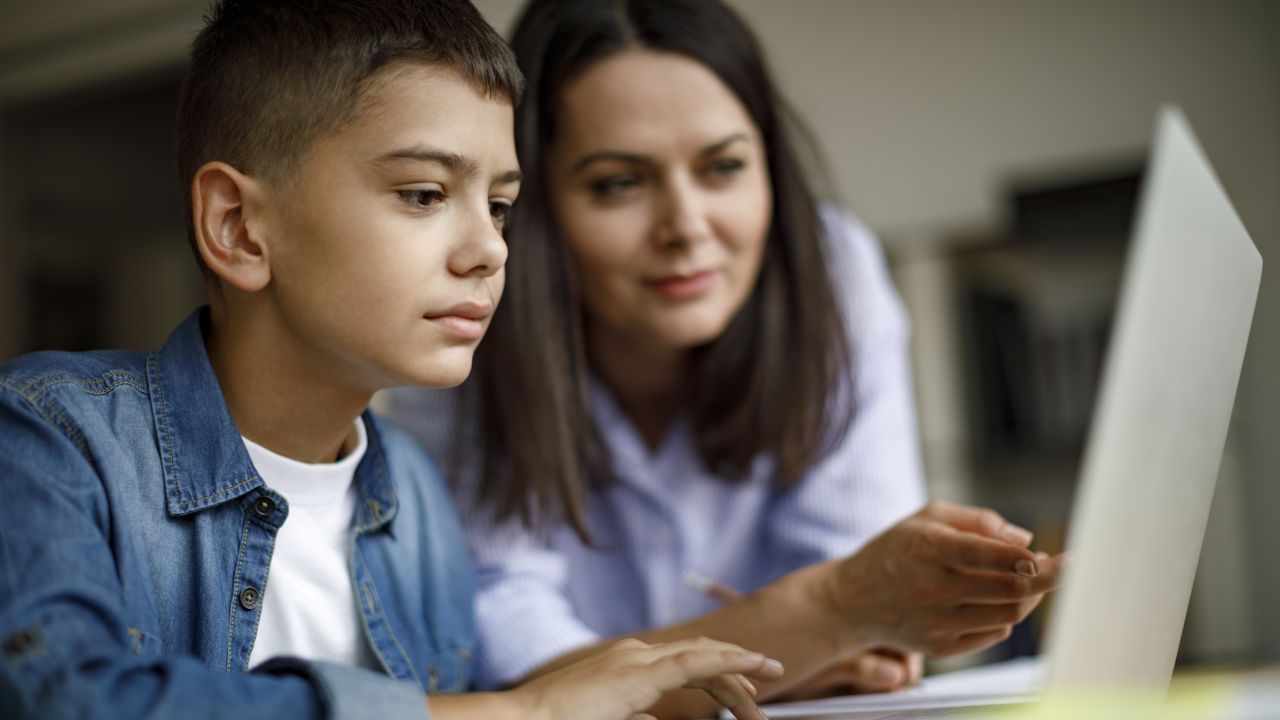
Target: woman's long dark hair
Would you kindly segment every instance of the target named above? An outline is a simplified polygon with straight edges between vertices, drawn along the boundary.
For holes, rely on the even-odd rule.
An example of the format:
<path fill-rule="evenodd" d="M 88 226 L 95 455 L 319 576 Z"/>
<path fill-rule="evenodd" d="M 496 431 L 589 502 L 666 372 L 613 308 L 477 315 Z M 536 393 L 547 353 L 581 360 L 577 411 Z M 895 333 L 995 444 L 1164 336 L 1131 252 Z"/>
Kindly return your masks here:
<path fill-rule="evenodd" d="M 572 265 L 551 209 L 545 152 L 555 135 L 555 108 L 564 86 L 598 61 L 635 47 L 684 55 L 710 68 L 743 104 L 762 135 L 775 203 L 759 276 L 751 294 L 720 337 L 693 351 L 694 394 L 688 408 L 695 445 L 707 469 L 728 479 L 744 479 L 757 455 L 772 457 L 779 486 L 790 486 L 846 432 L 853 410 L 847 378 L 850 348 L 827 265 L 822 222 L 790 133 L 802 133 L 771 85 L 757 41 L 742 21 L 718 0 L 531 0 L 518 22 L 512 45 L 529 87 L 515 115 L 517 153 L 527 178 L 507 228 L 511 244 L 504 298 L 478 353 L 472 411 L 480 413 L 484 463 L 480 491 L 497 520 L 518 517 L 534 527 L 566 521 L 587 541 L 583 515 L 584 496 L 594 487 L 613 480 L 609 455 L 589 409 L 582 303 Z"/>

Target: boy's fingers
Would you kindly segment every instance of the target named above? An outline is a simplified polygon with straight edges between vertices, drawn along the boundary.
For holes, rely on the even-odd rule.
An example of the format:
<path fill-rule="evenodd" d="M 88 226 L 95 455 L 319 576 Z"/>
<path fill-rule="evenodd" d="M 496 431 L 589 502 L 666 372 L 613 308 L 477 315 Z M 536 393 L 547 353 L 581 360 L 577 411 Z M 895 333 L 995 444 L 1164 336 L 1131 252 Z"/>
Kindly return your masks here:
<path fill-rule="evenodd" d="M 777 660 L 770 658 L 765 658 L 764 662 L 754 669 L 742 671 L 744 675 L 757 680 L 772 681 L 780 679 L 784 676 L 785 672 L 783 665 Z"/>
<path fill-rule="evenodd" d="M 779 679 L 784 673 L 780 663 L 756 653 L 751 653 L 729 644 L 712 642 L 712 647 L 691 646 L 683 642 L 673 643 L 665 655 L 654 660 L 651 667 L 657 674 L 656 680 L 664 690 L 697 683 L 722 675 L 740 673 L 750 678 L 767 681 Z M 734 682 L 734 686 L 745 691 L 740 684 Z"/>
<path fill-rule="evenodd" d="M 707 680 L 691 683 L 687 687 L 704 689 L 715 701 L 728 710 L 739 720 L 767 720 L 758 708 L 753 696 L 739 681 L 737 676 L 730 674 L 723 674 Z"/>
<path fill-rule="evenodd" d="M 981 535 L 1024 548 L 1029 546 L 1034 537 L 1030 531 L 1008 522 L 996 512 L 988 509 L 957 505 L 943 502 L 933 502 L 926 508 L 926 515 L 957 530 Z"/>
<path fill-rule="evenodd" d="M 758 696 L 758 688 L 747 677 L 739 673 L 735 673 L 733 677 L 753 698 Z"/>
<path fill-rule="evenodd" d="M 641 650 L 653 661 L 679 653 L 689 651 L 718 651 L 750 656 L 762 660 L 763 656 L 758 653 L 751 652 L 735 644 L 705 637 L 696 637 L 654 644 L 647 644 L 637 641 L 634 649 Z"/>

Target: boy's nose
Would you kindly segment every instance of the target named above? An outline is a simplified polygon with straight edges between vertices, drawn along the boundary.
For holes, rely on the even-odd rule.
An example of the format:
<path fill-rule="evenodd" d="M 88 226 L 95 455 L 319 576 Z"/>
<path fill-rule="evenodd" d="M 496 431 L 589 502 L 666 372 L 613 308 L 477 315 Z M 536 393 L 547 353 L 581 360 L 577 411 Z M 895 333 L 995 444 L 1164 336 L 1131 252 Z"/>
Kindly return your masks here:
<path fill-rule="evenodd" d="M 507 245 L 502 234 L 495 226 L 486 205 L 485 211 L 480 221 L 469 221 L 462 241 L 458 243 L 450 258 L 450 270 L 457 275 L 489 277 L 495 274 L 505 266 L 508 252 Z"/>

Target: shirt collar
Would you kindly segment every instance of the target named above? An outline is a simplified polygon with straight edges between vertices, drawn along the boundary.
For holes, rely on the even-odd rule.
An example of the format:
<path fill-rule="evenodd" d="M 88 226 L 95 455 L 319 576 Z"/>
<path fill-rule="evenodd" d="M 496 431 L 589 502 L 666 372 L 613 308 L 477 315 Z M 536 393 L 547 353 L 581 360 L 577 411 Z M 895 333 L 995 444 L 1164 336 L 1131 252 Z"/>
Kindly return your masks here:
<path fill-rule="evenodd" d="M 231 417 L 206 350 L 203 334 L 209 323 L 208 308 L 200 308 L 185 319 L 162 346 L 147 357 L 147 371 L 154 422 L 164 476 L 168 513 L 174 517 L 197 512 L 242 496 L 264 484 L 250 458 L 240 434 Z M 362 416 L 366 428 L 368 448 L 356 470 L 354 482 L 360 499 L 356 517 L 357 525 L 367 530 L 383 527 L 394 517 L 398 505 L 383 454 L 382 437 L 373 414 L 367 410 Z"/>
<path fill-rule="evenodd" d="M 168 513 L 175 516 L 196 512 L 238 497 L 262 485 L 229 412 L 206 351 L 203 332 L 208 323 L 208 309 L 201 308 L 186 318 L 161 348 L 148 356 L 147 371 L 152 408 L 165 482 Z"/>
<path fill-rule="evenodd" d="M 673 466 L 692 461 L 700 469 L 700 464 L 693 449 L 688 414 L 683 412 L 678 416 L 657 450 L 650 450 L 638 431 L 620 407 L 609 388 L 593 373 L 588 378 L 588 400 L 594 421 L 607 448 L 615 479 L 647 492 L 661 496 L 666 494 L 664 478 Z"/>
<path fill-rule="evenodd" d="M 356 527 L 365 532 L 388 527 L 398 511 L 398 502 L 393 485 L 392 477 L 387 465 L 379 419 L 370 410 L 366 410 L 362 417 L 366 429 L 368 446 L 363 458 L 357 467 L 354 482 L 359 498 L 355 520 Z"/>

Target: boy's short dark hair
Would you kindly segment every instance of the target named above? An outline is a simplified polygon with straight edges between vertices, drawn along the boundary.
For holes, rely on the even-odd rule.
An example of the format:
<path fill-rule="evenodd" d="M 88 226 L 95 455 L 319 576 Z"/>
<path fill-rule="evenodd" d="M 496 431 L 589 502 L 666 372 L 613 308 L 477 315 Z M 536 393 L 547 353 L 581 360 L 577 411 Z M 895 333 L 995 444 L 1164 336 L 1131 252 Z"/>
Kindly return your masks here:
<path fill-rule="evenodd" d="M 190 188 L 196 171 L 208 161 L 224 161 L 244 173 L 279 180 L 287 178 L 316 140 L 339 129 L 359 112 L 358 101 L 370 77 L 397 60 L 449 65 L 488 96 L 502 96 L 517 105 L 525 83 L 510 48 L 467 0 L 219 0 L 205 16 L 205 26 L 193 42 L 190 67 L 180 95 L 177 125 L 178 166 L 186 205 L 188 237 L 195 249 Z M 196 258 L 205 274 L 210 276 L 197 251 Z"/>

